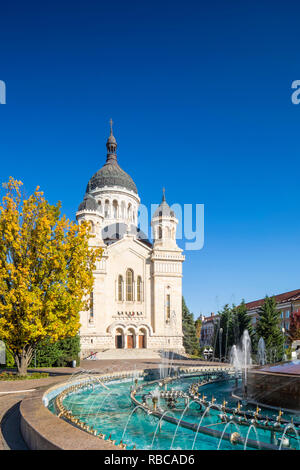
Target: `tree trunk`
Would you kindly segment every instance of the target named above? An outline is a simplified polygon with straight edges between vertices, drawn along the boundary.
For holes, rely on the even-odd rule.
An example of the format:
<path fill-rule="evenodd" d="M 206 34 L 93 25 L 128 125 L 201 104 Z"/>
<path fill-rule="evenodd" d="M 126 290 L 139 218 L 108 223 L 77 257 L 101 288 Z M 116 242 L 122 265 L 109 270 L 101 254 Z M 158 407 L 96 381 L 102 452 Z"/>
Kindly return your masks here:
<path fill-rule="evenodd" d="M 28 346 L 21 349 L 23 350 L 15 354 L 15 360 L 17 367 L 19 376 L 23 376 L 27 375 L 27 370 L 32 358 L 33 352 L 33 351 L 32 347 Z"/>

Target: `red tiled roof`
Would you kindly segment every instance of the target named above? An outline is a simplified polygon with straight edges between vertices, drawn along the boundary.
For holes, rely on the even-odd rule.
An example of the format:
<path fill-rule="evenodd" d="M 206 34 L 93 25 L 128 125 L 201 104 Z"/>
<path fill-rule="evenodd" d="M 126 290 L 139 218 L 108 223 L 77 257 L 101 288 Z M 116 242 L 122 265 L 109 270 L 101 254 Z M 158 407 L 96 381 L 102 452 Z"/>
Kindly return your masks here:
<path fill-rule="evenodd" d="M 205 322 L 209 322 L 219 318 L 219 315 L 218 314 L 214 315 L 216 314 L 212 315 L 211 315 L 207 317 L 205 317 L 203 321 Z"/>
<path fill-rule="evenodd" d="M 280 294 L 274 296 L 277 303 L 281 303 L 290 301 L 299 300 L 300 298 L 300 289 L 296 289 L 298 290 L 295 290 Z M 259 307 L 263 304 L 265 299 L 264 298 L 255 301 L 246 303 L 247 310 L 255 309 Z"/>

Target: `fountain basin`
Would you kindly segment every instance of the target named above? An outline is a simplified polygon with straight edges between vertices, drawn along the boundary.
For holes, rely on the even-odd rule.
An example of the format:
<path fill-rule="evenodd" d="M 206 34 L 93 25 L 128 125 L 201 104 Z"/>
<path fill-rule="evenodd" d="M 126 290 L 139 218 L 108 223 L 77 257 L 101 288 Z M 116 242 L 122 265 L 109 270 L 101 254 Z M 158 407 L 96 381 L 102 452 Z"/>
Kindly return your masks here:
<path fill-rule="evenodd" d="M 149 374 L 144 370 L 121 373 L 114 372 L 108 375 L 83 373 L 75 376 L 67 382 L 57 385 L 43 393 L 39 392 L 36 397 L 23 401 L 21 407 L 21 425 L 22 433 L 29 447 L 33 449 L 46 448 L 59 449 L 145 449 L 240 449 L 244 448 L 257 449 L 276 449 L 279 445 L 278 438 L 282 439 L 282 448 L 292 448 L 296 448 L 300 427 L 296 416 L 295 431 L 284 432 L 285 424 L 283 414 L 281 423 L 274 422 L 274 429 L 253 421 L 251 410 L 244 409 L 242 416 L 237 416 L 233 409 L 226 409 L 226 403 L 233 407 L 235 403 L 230 397 L 232 390 L 230 383 L 234 380 L 233 369 L 229 367 L 199 367 L 179 368 L 177 376 L 149 380 Z M 200 394 L 199 386 L 205 392 Z M 289 419 L 287 426 L 293 426 Z M 287 440 L 291 443 L 288 447 Z"/>
<path fill-rule="evenodd" d="M 252 369 L 248 371 L 248 396 L 253 400 L 266 405 L 271 406 L 300 411 L 300 360 L 292 362 L 261 367 L 256 369 Z"/>

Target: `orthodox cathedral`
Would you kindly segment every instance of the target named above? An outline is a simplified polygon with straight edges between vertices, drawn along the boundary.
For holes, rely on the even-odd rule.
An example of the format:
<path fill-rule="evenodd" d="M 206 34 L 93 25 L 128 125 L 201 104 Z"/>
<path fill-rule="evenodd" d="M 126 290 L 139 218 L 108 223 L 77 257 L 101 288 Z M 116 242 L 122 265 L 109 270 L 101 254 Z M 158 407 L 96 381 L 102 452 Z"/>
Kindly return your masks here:
<path fill-rule="evenodd" d="M 176 228 L 178 220 L 166 201 L 164 192 L 160 205 L 154 213 L 151 222 L 153 237 L 153 245 L 138 227 L 138 211 L 140 200 L 136 185 L 130 176 L 119 166 L 117 156 L 117 143 L 113 133 L 111 120 L 110 135 L 106 143 L 107 153 L 106 163 L 92 177 L 88 183 L 83 201 L 79 206 L 76 215 L 79 224 L 84 220 L 90 221 L 94 237 L 90 240 L 91 246 L 103 247 L 103 256 L 97 264 L 94 274 L 94 285 L 90 310 L 81 313 L 81 327 L 80 332 L 82 357 L 87 358 L 100 352 L 122 349 L 146 349 L 154 351 L 169 350 L 177 352 L 184 352 L 182 326 L 182 264 L 185 258 L 176 242 Z"/>

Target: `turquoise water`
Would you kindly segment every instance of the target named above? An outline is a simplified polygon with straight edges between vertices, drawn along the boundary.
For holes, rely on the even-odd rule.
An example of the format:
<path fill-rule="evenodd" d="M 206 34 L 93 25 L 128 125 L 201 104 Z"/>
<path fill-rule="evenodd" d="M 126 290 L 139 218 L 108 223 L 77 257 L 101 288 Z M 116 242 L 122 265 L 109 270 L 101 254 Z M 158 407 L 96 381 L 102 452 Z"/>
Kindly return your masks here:
<path fill-rule="evenodd" d="M 98 431 L 110 436 L 119 443 L 121 438 L 130 450 L 134 445 L 138 449 L 177 449 L 188 450 L 193 448 L 200 450 L 216 450 L 218 447 L 223 450 L 240 450 L 244 448 L 242 444 L 232 445 L 229 441 L 223 440 L 219 446 L 220 438 L 205 435 L 180 427 L 176 429 L 176 425 L 162 420 L 160 427 L 158 418 L 147 414 L 140 408 L 135 408 L 130 399 L 130 388 L 133 383 L 132 379 L 107 383 L 108 390 L 100 384 L 91 389 L 83 389 L 66 396 L 63 403 L 66 408 L 72 411 L 73 415 Z M 204 414 L 197 403 L 191 402 L 189 407 L 185 408 L 184 399 L 179 399 L 176 405 L 176 409 L 169 409 L 165 400 L 160 399 L 158 405 L 170 416 L 181 418 L 185 421 L 198 424 Z M 236 403 L 231 397 L 233 381 L 225 381 L 201 386 L 201 393 L 205 394 L 209 401 L 213 395 L 217 399 L 217 403 L 221 403 L 225 399 L 230 407 L 235 407 Z M 226 423 L 220 423 L 219 410 L 210 410 L 203 419 L 202 425 L 221 431 L 225 429 Z M 191 384 L 198 381 L 202 376 L 180 379 L 168 385 L 168 389 L 182 390 L 186 392 Z M 248 438 L 270 443 L 271 436 L 269 431 L 252 428 Z M 238 432 L 241 436 L 246 437 L 249 430 L 249 426 L 242 426 L 234 424 L 227 425 L 226 433 Z M 144 387 L 141 393 L 136 395 L 137 400 L 142 402 L 142 396 L 158 388 L 158 384 L 152 384 Z M 298 443 L 293 437 L 290 441 L 293 448 L 298 448 Z M 274 415 L 274 410 L 261 410 L 266 415 Z M 53 403 L 48 407 L 54 412 Z M 152 409 L 151 399 L 147 402 Z M 253 409 L 253 407 L 247 406 L 245 410 Z M 281 437 L 281 433 L 277 433 L 277 437 Z M 291 418 L 285 414 L 284 418 Z M 140 379 L 140 383 L 146 384 Z"/>

